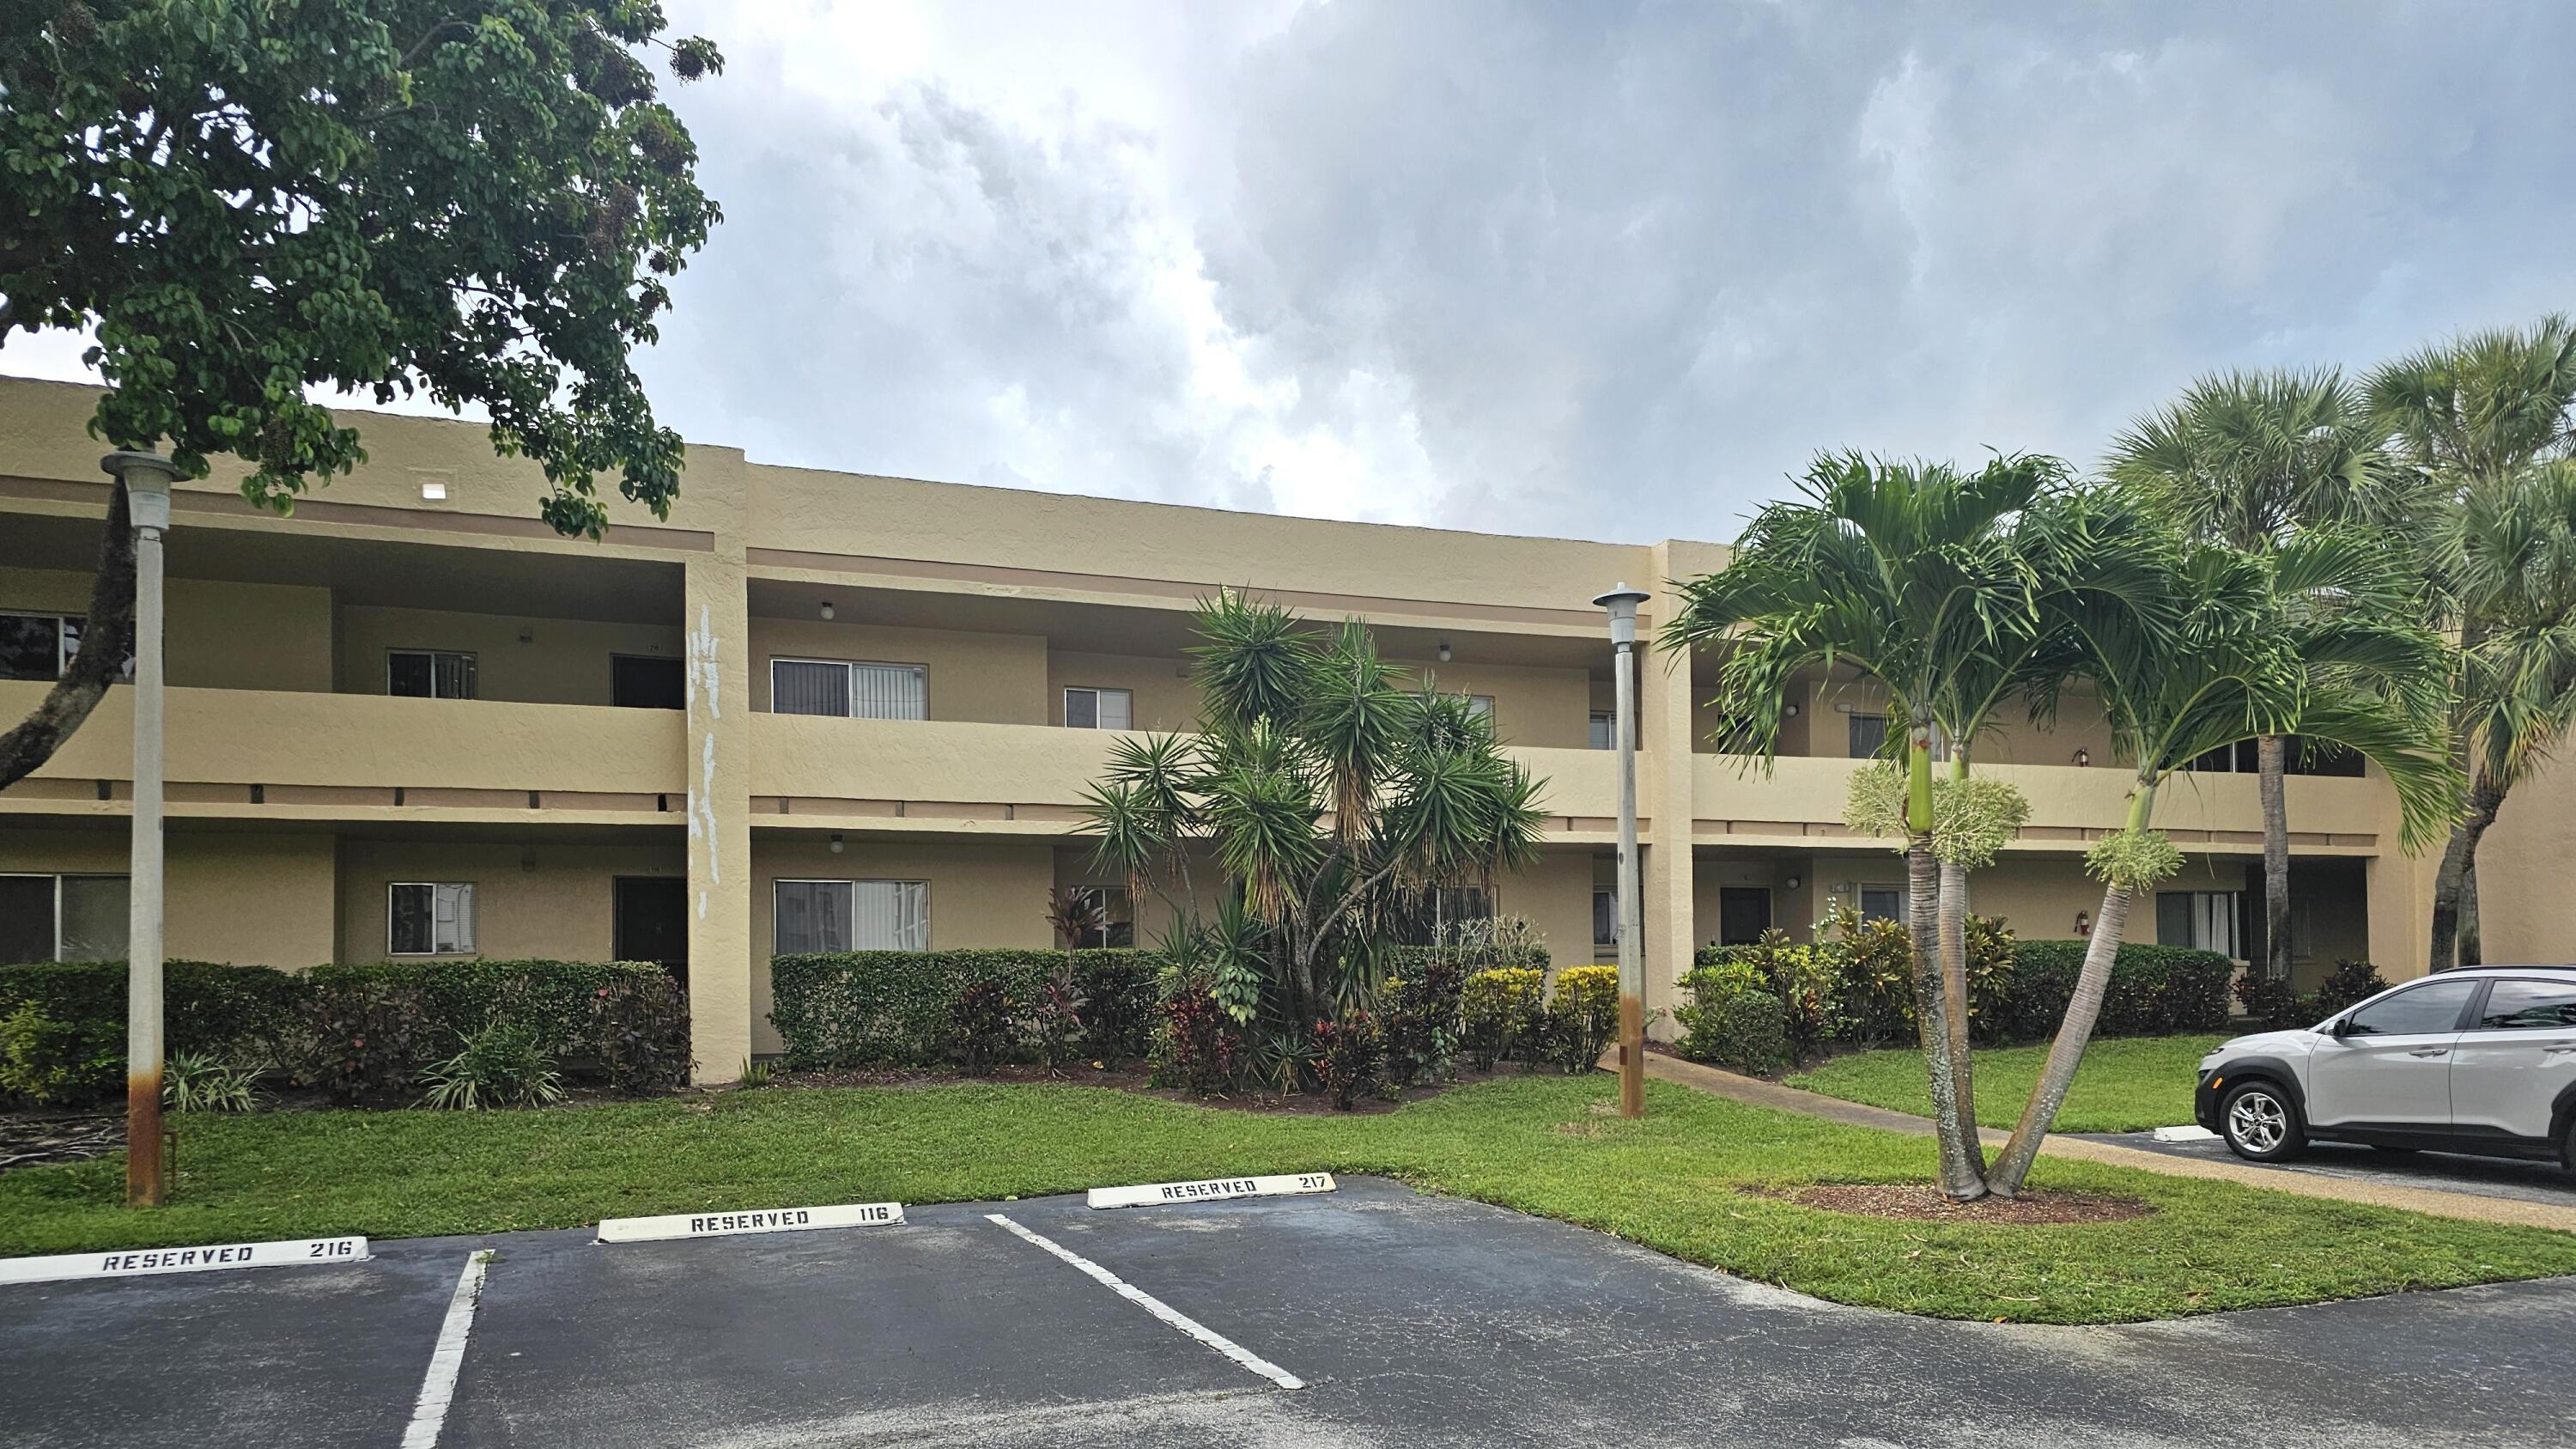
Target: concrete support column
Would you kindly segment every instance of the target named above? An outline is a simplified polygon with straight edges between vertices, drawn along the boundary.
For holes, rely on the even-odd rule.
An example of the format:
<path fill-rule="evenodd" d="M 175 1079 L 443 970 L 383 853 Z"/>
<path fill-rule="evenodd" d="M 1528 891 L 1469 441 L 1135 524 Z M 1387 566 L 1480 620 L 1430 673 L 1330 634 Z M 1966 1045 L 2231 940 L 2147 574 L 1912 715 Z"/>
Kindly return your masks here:
<path fill-rule="evenodd" d="M 749 683 L 746 568 L 740 539 L 720 539 L 716 553 L 684 564 L 683 611 L 686 729 L 688 923 L 690 935 L 689 987 L 697 1077 L 700 1082 L 735 1081 L 751 1050 L 754 963 L 760 960 L 751 901 Z"/>
<path fill-rule="evenodd" d="M 1696 808 L 1693 767 L 1695 720 L 1689 658 L 1642 648 L 1639 655 L 1640 809 L 1647 845 L 1642 853 L 1646 1007 L 1667 1013 L 1654 1030 L 1659 1039 L 1668 1039 L 1676 1032 L 1670 1013 L 1679 1003 L 1677 984 L 1690 967 L 1698 943 L 1692 849 Z M 1649 639 L 1675 609 L 1669 581 L 1706 570 L 1672 558 L 1671 544 L 1653 548 L 1654 577 L 1640 586 L 1652 590 L 1640 636 Z"/>
<path fill-rule="evenodd" d="M 2397 982 L 2425 974 L 2428 956 L 2432 891 L 2440 856 L 2431 849 L 2421 856 L 2409 857 L 2394 849 L 2394 824 L 2383 838 L 2392 848 L 2365 861 L 2364 879 L 2367 907 L 2369 958 L 2385 979 Z"/>

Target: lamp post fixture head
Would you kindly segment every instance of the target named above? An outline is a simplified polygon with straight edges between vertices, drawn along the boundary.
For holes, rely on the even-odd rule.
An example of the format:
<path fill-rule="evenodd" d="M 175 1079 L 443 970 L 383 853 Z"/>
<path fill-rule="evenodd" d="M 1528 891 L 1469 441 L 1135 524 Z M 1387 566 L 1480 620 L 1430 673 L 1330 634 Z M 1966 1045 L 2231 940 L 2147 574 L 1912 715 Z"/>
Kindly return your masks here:
<path fill-rule="evenodd" d="M 106 454 L 101 460 L 102 471 L 120 480 L 127 488 L 131 523 L 135 528 L 165 531 L 169 526 L 171 485 L 181 474 L 176 464 L 166 457 L 146 452 L 122 450 Z"/>
<path fill-rule="evenodd" d="M 1636 640 L 1636 623 L 1638 606 L 1651 596 L 1644 591 L 1631 589 L 1622 581 L 1616 588 L 1594 598 L 1593 603 L 1607 611 L 1609 617 L 1611 638 L 1614 645 L 1633 646 Z"/>

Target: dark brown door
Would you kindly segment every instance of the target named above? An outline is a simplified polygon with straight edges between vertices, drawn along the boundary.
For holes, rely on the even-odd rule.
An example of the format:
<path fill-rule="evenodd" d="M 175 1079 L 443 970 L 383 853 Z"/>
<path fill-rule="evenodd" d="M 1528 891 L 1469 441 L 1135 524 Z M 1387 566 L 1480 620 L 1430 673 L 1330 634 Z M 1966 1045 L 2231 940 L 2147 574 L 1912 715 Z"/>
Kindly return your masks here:
<path fill-rule="evenodd" d="M 612 704 L 621 707 L 680 709 L 684 706 L 681 662 L 675 659 L 644 656 L 612 655 Z"/>
<path fill-rule="evenodd" d="M 1767 888 L 1739 888 L 1727 887 L 1720 890 L 1720 945 L 1747 945 L 1756 943 L 1771 926 L 1772 892 Z"/>
<path fill-rule="evenodd" d="M 614 949 L 616 958 L 625 961 L 652 961 L 664 965 L 681 983 L 687 981 L 688 937 L 685 905 L 687 884 L 683 878 L 618 878 L 614 884 Z"/>

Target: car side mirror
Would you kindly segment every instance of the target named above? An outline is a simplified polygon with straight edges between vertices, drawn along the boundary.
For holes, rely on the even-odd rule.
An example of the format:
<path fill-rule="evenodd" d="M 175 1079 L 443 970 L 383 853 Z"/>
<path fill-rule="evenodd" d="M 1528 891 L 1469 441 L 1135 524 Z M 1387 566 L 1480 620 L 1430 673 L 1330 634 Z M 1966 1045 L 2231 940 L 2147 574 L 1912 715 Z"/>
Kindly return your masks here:
<path fill-rule="evenodd" d="M 2324 1029 L 2327 1035 L 2340 1039 L 2350 1034 L 2351 1019 L 2348 1014 L 2329 1020 Z"/>

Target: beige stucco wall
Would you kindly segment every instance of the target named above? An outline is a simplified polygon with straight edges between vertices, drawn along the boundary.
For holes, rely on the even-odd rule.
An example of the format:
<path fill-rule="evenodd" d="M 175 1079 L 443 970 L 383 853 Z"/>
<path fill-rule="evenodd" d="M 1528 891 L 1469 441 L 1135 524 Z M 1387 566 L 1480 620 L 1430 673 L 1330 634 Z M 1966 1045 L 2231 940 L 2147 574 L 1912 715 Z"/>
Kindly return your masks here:
<path fill-rule="evenodd" d="M 2493 963 L 2576 963 L 2576 889 L 2570 889 L 2571 866 L 2576 866 L 2576 766 L 2564 754 L 2544 765 L 2533 778 L 2509 794 L 2495 822 L 2483 838 L 2477 855 L 2482 958 Z"/>
<path fill-rule="evenodd" d="M 595 706 L 612 703 L 611 658 L 620 654 L 678 659 L 682 632 L 676 619 L 668 624 L 615 623 L 554 618 L 526 618 L 448 610 L 344 606 L 340 609 L 336 689 L 351 694 L 387 693 L 387 654 L 396 648 L 470 652 L 476 656 L 477 699 Z"/>
<path fill-rule="evenodd" d="M 334 957 L 333 839 L 327 834 L 250 834 L 173 831 L 166 838 L 166 940 L 170 958 L 297 969 L 328 962 Z M 0 827 L 0 873 L 128 874 L 131 859 L 128 833 L 121 824 L 111 829 L 54 830 Z"/>
<path fill-rule="evenodd" d="M 1592 689 L 1587 671 L 1576 669 L 1554 669 L 1481 663 L 1392 660 L 1406 674 L 1406 688 L 1421 688 L 1426 681 L 1439 692 L 1494 698 L 1494 724 L 1498 738 L 1506 744 L 1538 748 L 1588 748 Z"/>
<path fill-rule="evenodd" d="M 927 718 L 938 721 L 1041 725 L 1051 722 L 1047 641 L 1043 636 L 884 626 L 849 621 L 793 620 L 753 615 L 749 622 L 753 668 L 751 686 L 754 710 L 770 710 L 771 660 L 782 658 L 926 666 Z"/>
<path fill-rule="evenodd" d="M 581 843 L 346 840 L 339 846 L 339 960 L 357 962 L 388 960 L 388 884 L 395 882 L 471 882 L 475 885 L 477 928 L 475 956 L 487 959 L 609 960 L 613 955 L 614 880 L 619 876 L 678 877 L 684 873 L 683 849 L 676 837 L 666 843 L 619 845 Z"/>
<path fill-rule="evenodd" d="M 318 587 L 214 581 L 173 576 L 168 582 L 166 668 L 171 686 L 292 691 L 326 691 L 331 688 L 333 615 L 330 591 Z M 0 568 L 0 611 L 86 614 L 92 583 L 91 575 L 71 571 Z"/>
<path fill-rule="evenodd" d="M 919 880 L 928 882 L 929 948 L 1046 947 L 1054 943 L 1046 917 L 1048 891 L 1055 879 L 1054 847 L 1044 843 L 847 841 L 843 853 L 831 853 L 827 840 L 814 834 L 778 832 L 754 837 L 751 877 L 753 1050 L 766 1053 L 782 1050 L 774 1026 L 767 1020 L 772 998 L 767 963 L 775 942 L 774 882 L 779 879 Z"/>

